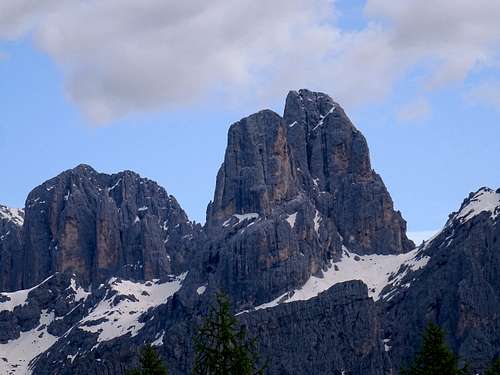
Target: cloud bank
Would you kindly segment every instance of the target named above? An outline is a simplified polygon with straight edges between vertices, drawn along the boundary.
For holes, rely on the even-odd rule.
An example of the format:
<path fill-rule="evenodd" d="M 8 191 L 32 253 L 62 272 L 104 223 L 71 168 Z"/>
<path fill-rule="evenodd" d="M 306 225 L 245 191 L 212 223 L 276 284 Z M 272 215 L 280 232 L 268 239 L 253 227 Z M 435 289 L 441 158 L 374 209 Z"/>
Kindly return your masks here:
<path fill-rule="evenodd" d="M 367 0 L 364 8 L 365 26 L 358 30 L 344 30 L 338 26 L 339 11 L 331 0 L 275 0 L 207 1 L 197 0 L 182 2 L 167 0 L 79 0 L 70 2 L 61 0 L 18 0 L 0 3 L 0 39 L 11 40 L 31 35 L 38 47 L 52 57 L 64 73 L 67 93 L 85 115 L 95 122 L 109 122 L 131 113 L 185 106 L 214 94 L 230 98 L 242 95 L 281 95 L 289 88 L 308 87 L 327 91 L 349 106 L 383 99 L 391 92 L 395 84 L 416 66 L 425 66 L 425 75 L 420 95 L 427 90 L 462 81 L 473 71 L 498 64 L 500 4 L 497 0 L 443 0 L 436 2 L 421 0 Z M 420 112 L 426 112 L 425 101 L 420 101 Z"/>

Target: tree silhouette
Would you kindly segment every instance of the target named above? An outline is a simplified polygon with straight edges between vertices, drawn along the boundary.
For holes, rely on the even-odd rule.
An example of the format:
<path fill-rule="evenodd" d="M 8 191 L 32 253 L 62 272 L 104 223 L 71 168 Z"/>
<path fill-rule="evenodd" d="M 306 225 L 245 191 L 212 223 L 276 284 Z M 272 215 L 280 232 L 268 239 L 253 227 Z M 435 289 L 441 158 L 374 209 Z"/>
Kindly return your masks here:
<path fill-rule="evenodd" d="M 458 358 L 446 345 L 444 331 L 434 323 L 430 322 L 424 332 L 422 346 L 414 359 L 412 364 L 406 369 L 401 370 L 401 375 L 464 375 L 468 374 L 467 366 L 459 369 Z"/>
<path fill-rule="evenodd" d="M 168 371 L 166 367 L 163 363 L 154 347 L 150 345 L 145 345 L 141 351 L 140 359 L 139 359 L 141 367 L 127 372 L 127 375 L 167 375 Z"/>
<path fill-rule="evenodd" d="M 245 327 L 241 326 L 231 311 L 229 299 L 226 295 L 221 293 L 217 295 L 217 304 L 216 308 L 211 307 L 194 341 L 196 353 L 193 374 L 200 375 L 246 375 L 263 374 L 264 367 L 258 368 L 258 357 L 255 340 L 248 339 Z"/>

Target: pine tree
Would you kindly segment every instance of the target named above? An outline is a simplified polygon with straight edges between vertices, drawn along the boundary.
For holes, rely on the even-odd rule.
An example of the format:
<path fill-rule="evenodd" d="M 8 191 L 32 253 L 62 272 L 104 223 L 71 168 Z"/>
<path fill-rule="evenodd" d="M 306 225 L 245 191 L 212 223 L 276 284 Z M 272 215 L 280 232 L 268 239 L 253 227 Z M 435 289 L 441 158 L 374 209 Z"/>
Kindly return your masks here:
<path fill-rule="evenodd" d="M 423 341 L 421 349 L 417 354 L 413 362 L 408 369 L 401 370 L 401 375 L 464 375 L 468 374 L 467 366 L 459 369 L 458 362 L 458 357 L 446 346 L 444 331 L 438 326 L 431 322 L 428 325 L 423 334 Z"/>
<path fill-rule="evenodd" d="M 255 340 L 248 339 L 246 331 L 244 327 L 239 325 L 237 320 L 231 312 L 230 304 L 228 297 L 223 294 L 217 294 L 217 307 L 210 310 L 194 341 L 195 345 L 196 355 L 193 370 L 193 374 L 200 375 L 244 375 L 263 374 L 264 368 L 257 368 L 258 357 L 256 347 Z"/>
<path fill-rule="evenodd" d="M 160 358 L 154 347 L 150 345 L 146 345 L 141 351 L 140 362 L 140 369 L 134 369 L 128 372 L 127 375 L 167 375 L 168 373 L 167 369 Z"/>
<path fill-rule="evenodd" d="M 497 357 L 491 364 L 489 368 L 486 371 L 484 375 L 500 375 L 500 357 Z"/>

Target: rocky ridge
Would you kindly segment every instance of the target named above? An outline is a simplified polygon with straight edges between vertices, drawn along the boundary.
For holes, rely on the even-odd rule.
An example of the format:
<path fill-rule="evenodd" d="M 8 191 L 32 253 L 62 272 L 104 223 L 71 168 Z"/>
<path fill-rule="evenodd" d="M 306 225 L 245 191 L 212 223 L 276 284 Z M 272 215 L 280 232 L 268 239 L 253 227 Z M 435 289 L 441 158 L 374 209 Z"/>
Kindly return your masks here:
<path fill-rule="evenodd" d="M 223 289 L 231 296 L 238 319 L 259 337 L 262 353 L 271 358 L 269 374 L 325 373 L 344 374 L 394 374 L 413 353 L 413 343 L 428 319 L 436 320 L 449 332 L 451 345 L 479 371 L 499 352 L 500 332 L 497 290 L 500 286 L 497 218 L 500 212 L 500 191 L 483 188 L 469 197 L 435 237 L 417 248 L 406 236 L 406 223 L 395 209 L 380 176 L 372 170 L 366 138 L 352 124 L 341 107 L 325 94 L 302 90 L 289 92 L 283 117 L 267 109 L 231 125 L 224 162 L 218 173 L 214 198 L 208 207 L 205 227 L 192 223 L 174 198 L 154 182 L 127 171 L 111 175 L 99 173 L 83 164 L 36 187 L 27 198 L 25 212 L 0 208 L 0 367 L 7 374 L 122 374 L 137 363 L 137 348 L 147 342 L 157 346 L 173 374 L 188 374 L 193 357 L 191 338 L 216 291 Z"/>

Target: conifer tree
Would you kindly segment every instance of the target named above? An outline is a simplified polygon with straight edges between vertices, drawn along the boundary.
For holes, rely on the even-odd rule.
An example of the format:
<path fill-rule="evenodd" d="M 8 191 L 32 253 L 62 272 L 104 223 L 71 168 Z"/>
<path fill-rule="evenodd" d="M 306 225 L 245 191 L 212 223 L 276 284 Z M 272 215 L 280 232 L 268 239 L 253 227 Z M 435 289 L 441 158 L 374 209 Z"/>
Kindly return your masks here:
<path fill-rule="evenodd" d="M 458 358 L 446 345 L 444 331 L 434 323 L 430 322 L 424 332 L 422 346 L 420 350 L 417 354 L 412 363 L 408 368 L 401 371 L 401 375 L 467 375 L 468 371 L 467 366 L 459 369 Z"/>
<path fill-rule="evenodd" d="M 257 368 L 258 358 L 255 341 L 248 338 L 245 328 L 239 325 L 238 321 L 232 313 L 229 300 L 227 296 L 223 294 L 217 294 L 217 308 L 210 308 L 209 312 L 194 341 L 196 353 L 193 374 L 198 375 L 246 375 L 263 374 L 264 368 Z"/>
<path fill-rule="evenodd" d="M 150 345 L 146 345 L 141 351 L 140 360 L 140 368 L 129 371 L 126 375 L 167 375 L 168 373 L 166 366 L 163 363 L 154 347 Z"/>
<path fill-rule="evenodd" d="M 484 375 L 500 375 L 500 357 L 496 357 L 498 358 L 494 359 L 490 366 L 486 371 Z"/>

